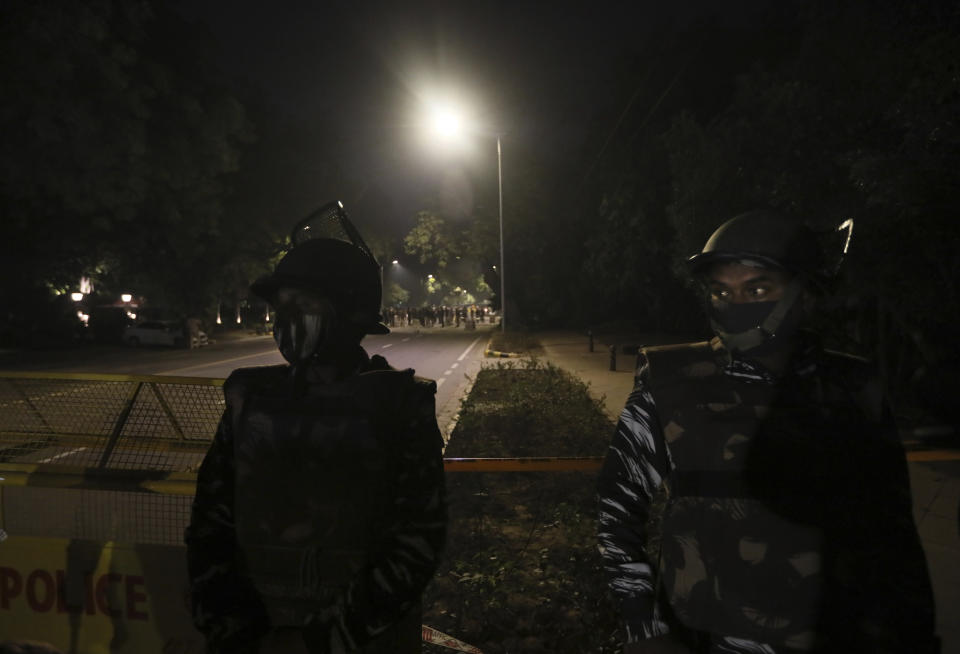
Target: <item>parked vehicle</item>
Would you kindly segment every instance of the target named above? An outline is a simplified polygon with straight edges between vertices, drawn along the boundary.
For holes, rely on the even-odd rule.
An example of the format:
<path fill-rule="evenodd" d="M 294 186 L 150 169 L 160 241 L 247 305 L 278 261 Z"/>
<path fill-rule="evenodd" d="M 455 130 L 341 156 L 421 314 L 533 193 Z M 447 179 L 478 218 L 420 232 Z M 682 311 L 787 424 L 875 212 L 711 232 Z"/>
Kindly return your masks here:
<path fill-rule="evenodd" d="M 189 338 L 182 322 L 172 321 L 147 321 L 125 327 L 122 340 L 125 344 L 133 346 L 148 345 L 153 345 L 177 347 L 198 347 L 209 344 L 207 336 L 203 331 L 198 331 L 194 338 Z"/>

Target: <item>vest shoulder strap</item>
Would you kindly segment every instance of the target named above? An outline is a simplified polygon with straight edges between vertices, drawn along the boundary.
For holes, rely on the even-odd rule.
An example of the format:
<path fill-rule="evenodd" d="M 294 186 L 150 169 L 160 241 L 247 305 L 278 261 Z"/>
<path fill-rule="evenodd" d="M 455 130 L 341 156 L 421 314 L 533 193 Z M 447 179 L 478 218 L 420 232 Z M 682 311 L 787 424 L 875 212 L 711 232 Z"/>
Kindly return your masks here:
<path fill-rule="evenodd" d="M 641 350 L 644 380 L 651 391 L 664 388 L 688 379 L 698 379 L 713 376 L 720 372 L 717 353 L 719 340 L 648 347 Z"/>
<path fill-rule="evenodd" d="M 278 365 L 235 369 L 225 381 L 223 389 L 227 407 L 229 412 L 225 414 L 225 418 L 229 416 L 234 434 L 238 433 L 240 421 L 246 399 L 251 393 L 258 389 L 268 388 L 283 383 L 288 366 L 284 364 Z"/>
<path fill-rule="evenodd" d="M 276 385 L 284 380 L 288 367 L 285 363 L 277 365 L 243 368 L 234 370 L 224 383 L 224 393 L 231 399 L 257 389 L 266 388 Z"/>
<path fill-rule="evenodd" d="M 365 413 L 387 417 L 409 415 L 415 412 L 426 403 L 432 403 L 437 388 L 434 381 L 415 376 L 413 369 L 400 370 L 388 369 L 386 370 L 374 370 L 360 374 L 354 380 L 353 398 L 359 409 Z"/>

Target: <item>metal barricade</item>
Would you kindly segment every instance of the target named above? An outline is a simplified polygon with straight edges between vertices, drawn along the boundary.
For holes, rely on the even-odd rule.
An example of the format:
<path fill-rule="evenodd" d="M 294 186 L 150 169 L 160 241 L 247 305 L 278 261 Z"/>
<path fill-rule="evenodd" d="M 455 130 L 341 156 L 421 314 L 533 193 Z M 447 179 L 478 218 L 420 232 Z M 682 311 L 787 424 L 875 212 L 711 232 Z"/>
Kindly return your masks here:
<path fill-rule="evenodd" d="M 6 533 L 27 536 L 177 545 L 181 544 L 195 482 L 195 471 L 212 439 L 224 406 L 222 379 L 92 374 L 1 372 L 0 379 L 0 491 L 3 500 L 0 511 L 0 526 Z"/>

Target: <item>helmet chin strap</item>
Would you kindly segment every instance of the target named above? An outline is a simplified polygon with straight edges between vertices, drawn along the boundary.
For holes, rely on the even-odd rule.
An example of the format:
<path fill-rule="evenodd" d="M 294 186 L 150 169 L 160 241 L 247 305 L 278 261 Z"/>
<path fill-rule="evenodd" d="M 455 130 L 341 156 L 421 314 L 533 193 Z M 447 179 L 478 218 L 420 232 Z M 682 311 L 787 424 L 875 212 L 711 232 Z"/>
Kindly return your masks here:
<path fill-rule="evenodd" d="M 778 302 L 760 325 L 741 332 L 726 332 L 715 320 L 711 319 L 711 326 L 714 332 L 731 352 L 747 352 L 776 338 L 778 329 L 786 316 L 802 293 L 804 285 L 798 277 L 790 281 Z"/>

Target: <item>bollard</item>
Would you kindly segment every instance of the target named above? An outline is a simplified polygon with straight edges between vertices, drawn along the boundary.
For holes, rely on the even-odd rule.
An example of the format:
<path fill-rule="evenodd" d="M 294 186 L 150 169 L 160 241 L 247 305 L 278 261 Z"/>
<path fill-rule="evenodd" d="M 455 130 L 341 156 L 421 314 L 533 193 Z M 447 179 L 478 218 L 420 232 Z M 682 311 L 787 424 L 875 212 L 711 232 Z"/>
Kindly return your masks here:
<path fill-rule="evenodd" d="M 611 344 L 610 348 L 610 371 L 616 371 L 616 346 Z"/>
<path fill-rule="evenodd" d="M 592 330 L 588 330 L 589 344 L 589 352 L 594 352 L 594 340 Z"/>

